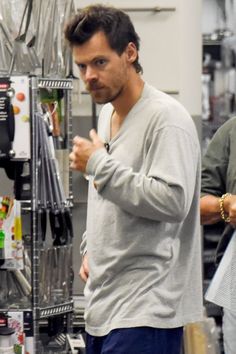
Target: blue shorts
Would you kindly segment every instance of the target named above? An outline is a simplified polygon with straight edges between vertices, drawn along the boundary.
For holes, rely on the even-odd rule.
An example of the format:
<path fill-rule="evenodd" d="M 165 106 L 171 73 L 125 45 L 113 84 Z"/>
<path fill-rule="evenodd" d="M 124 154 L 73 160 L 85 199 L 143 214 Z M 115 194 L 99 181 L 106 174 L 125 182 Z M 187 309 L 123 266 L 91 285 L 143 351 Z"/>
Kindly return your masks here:
<path fill-rule="evenodd" d="M 181 352 L 182 345 L 183 327 L 168 329 L 160 329 L 149 327 L 138 327 L 134 328 L 125 328 L 112 330 L 109 334 L 101 337 L 93 336 L 87 334 L 86 347 L 86 354 L 180 354 Z"/>

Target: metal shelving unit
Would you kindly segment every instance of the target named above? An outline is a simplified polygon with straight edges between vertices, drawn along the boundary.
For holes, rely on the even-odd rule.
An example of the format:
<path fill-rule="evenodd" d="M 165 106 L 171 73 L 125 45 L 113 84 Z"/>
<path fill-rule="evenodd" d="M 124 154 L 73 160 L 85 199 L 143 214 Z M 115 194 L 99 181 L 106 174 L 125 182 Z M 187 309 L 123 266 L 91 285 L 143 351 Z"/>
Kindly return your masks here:
<path fill-rule="evenodd" d="M 38 181 L 37 150 L 37 125 L 36 118 L 37 106 L 39 102 L 39 91 L 41 88 L 52 89 L 64 89 L 64 104 L 65 110 L 64 114 L 67 145 L 68 149 L 71 149 L 72 131 L 72 124 L 71 119 L 72 115 L 71 100 L 72 80 L 58 79 L 49 79 L 33 77 L 30 78 L 31 108 L 31 193 L 32 197 L 31 202 L 31 224 L 32 246 L 32 307 L 34 323 L 33 327 L 34 333 L 34 342 L 35 354 L 40 353 L 40 347 L 41 345 L 39 329 L 40 331 L 40 320 L 51 317 L 61 315 L 66 315 L 67 327 L 68 332 L 72 330 L 72 318 L 71 314 L 73 310 L 72 289 L 72 276 L 71 278 L 70 301 L 66 301 L 62 303 L 49 306 L 41 306 L 39 298 L 39 285 L 40 249 L 39 241 L 38 216 L 40 207 L 39 202 L 38 187 L 39 179 Z M 69 175 L 69 189 L 68 204 L 71 208 L 73 199 L 72 194 L 72 177 Z"/>
<path fill-rule="evenodd" d="M 53 79 L 22 76 L 16 77 L 12 76 L 12 82 L 22 80 L 21 84 L 28 86 L 28 92 L 25 96 L 24 104 L 29 110 L 27 133 L 20 131 L 20 140 L 30 140 L 28 155 L 23 159 L 11 159 L 13 167 L 15 162 L 29 165 L 29 189 L 27 197 L 18 198 L 21 203 L 22 214 L 26 217 L 28 230 L 23 230 L 24 236 L 28 238 L 25 246 L 29 251 L 31 266 L 31 283 L 28 276 L 29 291 L 23 302 L 19 297 L 13 304 L 10 300 L 1 306 L 0 312 L 7 313 L 11 312 L 22 313 L 22 317 L 28 312 L 31 319 L 27 326 L 32 329 L 30 354 L 48 353 L 45 350 L 45 337 L 42 341 L 42 334 L 40 330 L 42 323 L 48 322 L 48 327 L 58 319 L 63 329 L 62 333 L 66 339 L 66 334 L 72 334 L 72 315 L 74 307 L 72 292 L 73 275 L 71 254 L 73 230 L 69 228 L 68 219 L 71 221 L 73 203 L 72 186 L 72 174 L 69 170 L 69 156 L 68 160 L 68 166 L 64 169 L 68 154 L 72 147 L 72 93 L 73 83 L 72 79 Z M 55 106 L 58 107 L 59 103 L 63 119 L 60 123 L 61 133 L 61 145 L 53 151 L 63 153 L 62 168 L 65 185 L 63 189 L 62 180 L 59 176 L 59 165 L 55 165 L 55 170 L 50 172 L 56 178 L 50 180 L 58 183 L 54 188 L 55 198 L 43 205 L 40 186 L 43 173 L 42 165 L 43 157 L 41 145 L 45 138 L 48 144 L 53 141 L 53 134 L 48 132 L 48 141 L 43 134 L 40 127 L 45 125 L 45 133 L 50 125 L 44 115 L 41 93 L 56 93 L 57 101 Z M 46 225 L 49 218 L 52 236 L 53 234 L 50 213 L 54 215 L 59 212 L 63 218 L 64 225 L 63 232 L 64 242 L 56 243 L 54 237 L 49 237 L 47 227 L 44 241 L 42 241 L 42 233 L 40 229 L 40 214 L 43 208 L 46 216 Z M 44 292 L 46 288 L 40 282 L 44 281 L 44 275 L 50 270 L 45 267 L 46 271 L 42 274 L 42 266 L 52 267 L 52 263 L 42 263 L 50 258 L 51 253 L 47 254 L 49 258 L 41 258 L 42 254 L 48 250 L 53 251 L 58 263 L 53 265 L 52 277 L 49 282 L 50 290 L 49 300 L 44 301 Z M 56 200 L 56 190 L 61 191 L 60 198 L 60 203 L 51 203 Z M 7 268 L 2 269 L 7 273 L 12 270 Z M 53 282 L 54 275 L 60 278 Z M 64 347 L 67 348 L 67 340 L 65 339 Z M 47 163 L 52 163 L 49 155 Z M 14 121 L 22 119 L 17 116 Z M 57 289 L 52 288 L 56 283 Z M 58 268 L 63 269 L 58 273 Z M 49 194 L 45 193 L 45 199 Z M 22 272 L 22 280 L 25 277 Z M 63 349 L 62 353 L 68 352 Z M 54 155 L 54 162 L 57 162 Z M 54 352 L 59 353 L 55 348 Z"/>

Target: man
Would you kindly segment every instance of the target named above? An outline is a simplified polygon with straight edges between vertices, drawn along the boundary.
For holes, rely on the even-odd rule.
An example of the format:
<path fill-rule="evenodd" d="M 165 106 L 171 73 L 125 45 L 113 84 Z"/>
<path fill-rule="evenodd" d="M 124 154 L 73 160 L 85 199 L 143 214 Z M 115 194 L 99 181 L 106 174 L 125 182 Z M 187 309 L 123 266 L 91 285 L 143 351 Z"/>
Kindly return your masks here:
<path fill-rule="evenodd" d="M 232 258 L 228 265 L 225 269 L 224 277 L 221 282 L 220 287 L 214 292 L 211 285 L 207 294 L 207 300 L 215 303 L 224 308 L 223 321 L 223 326 L 224 348 L 226 354 L 234 354 L 236 349 L 236 339 L 235 335 L 236 331 L 236 267 L 235 263 L 236 255 L 236 239 L 233 235 L 234 229 L 236 225 L 236 136 L 236 118 L 234 117 L 221 126 L 213 137 L 208 147 L 203 160 L 202 177 L 202 181 L 201 216 L 201 220 L 202 224 L 213 224 L 221 221 L 225 222 L 226 227 L 221 244 L 224 245 L 226 240 L 232 238 Z M 216 278 L 212 281 L 215 282 Z"/>
<path fill-rule="evenodd" d="M 87 222 L 87 226 L 81 248 L 84 257 L 80 273 L 82 278 L 86 281 L 85 292 L 87 303 L 85 314 L 88 354 L 165 354 L 179 354 L 184 323 L 201 319 L 202 308 L 199 206 L 200 180 L 200 154 L 197 134 L 191 118 L 184 108 L 175 100 L 145 83 L 140 74 L 142 70 L 138 59 L 139 38 L 128 16 L 118 9 L 97 5 L 82 10 L 68 25 L 64 33 L 72 49 L 74 59 L 80 70 L 81 77 L 95 102 L 104 105 L 99 118 L 98 135 L 93 129 L 90 133 L 91 141 L 78 137 L 74 137 L 74 145 L 70 157 L 72 168 L 87 173 L 90 177 Z"/>

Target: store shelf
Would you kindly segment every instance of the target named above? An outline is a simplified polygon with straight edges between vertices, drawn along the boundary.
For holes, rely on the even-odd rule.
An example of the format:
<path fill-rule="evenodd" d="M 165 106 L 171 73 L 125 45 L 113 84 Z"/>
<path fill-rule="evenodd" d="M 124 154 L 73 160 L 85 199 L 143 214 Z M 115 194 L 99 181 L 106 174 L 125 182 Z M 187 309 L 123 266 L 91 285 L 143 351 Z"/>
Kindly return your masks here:
<path fill-rule="evenodd" d="M 31 201 L 29 200 L 22 200 L 21 203 L 21 210 L 24 211 L 30 211 L 32 210 L 31 205 Z M 67 198 L 67 203 L 66 201 L 65 207 L 69 208 L 73 208 L 73 207 L 76 202 L 74 202 L 74 200 L 73 196 L 71 196 Z M 38 207 L 40 208 L 40 204 Z"/>
<path fill-rule="evenodd" d="M 222 43 L 222 41 L 218 40 L 203 40 L 203 45 L 206 46 L 220 46 Z"/>
<path fill-rule="evenodd" d="M 68 313 L 73 312 L 74 305 L 73 307 L 74 302 L 73 301 L 69 301 L 62 304 L 55 305 L 37 309 L 38 315 L 38 319 L 41 319 L 59 315 Z"/>
<path fill-rule="evenodd" d="M 19 305 L 18 307 L 14 307 L 0 308 L 0 313 L 11 312 L 19 312 L 19 313 L 23 311 L 25 312 L 29 312 L 32 311 L 32 308 L 26 307 L 27 308 L 22 308 L 22 305 L 20 309 L 19 307 Z"/>
<path fill-rule="evenodd" d="M 41 88 L 59 89 L 66 89 L 71 90 L 73 87 L 73 80 L 71 79 L 52 79 L 42 78 L 38 78 L 38 87 Z"/>

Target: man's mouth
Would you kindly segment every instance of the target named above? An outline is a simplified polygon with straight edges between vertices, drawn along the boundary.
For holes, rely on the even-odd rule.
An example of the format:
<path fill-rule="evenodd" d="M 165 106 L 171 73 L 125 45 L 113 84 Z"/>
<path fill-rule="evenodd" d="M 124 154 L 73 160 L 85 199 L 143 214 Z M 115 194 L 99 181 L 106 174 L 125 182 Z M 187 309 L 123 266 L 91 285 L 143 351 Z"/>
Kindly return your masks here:
<path fill-rule="evenodd" d="M 86 89 L 89 91 L 96 91 L 100 90 L 104 88 L 104 86 L 95 84 L 93 85 L 87 85 Z"/>
<path fill-rule="evenodd" d="M 96 91 L 100 90 L 104 88 L 103 86 L 93 86 L 89 88 L 89 91 Z"/>

